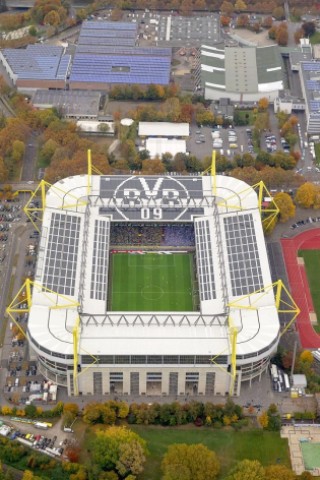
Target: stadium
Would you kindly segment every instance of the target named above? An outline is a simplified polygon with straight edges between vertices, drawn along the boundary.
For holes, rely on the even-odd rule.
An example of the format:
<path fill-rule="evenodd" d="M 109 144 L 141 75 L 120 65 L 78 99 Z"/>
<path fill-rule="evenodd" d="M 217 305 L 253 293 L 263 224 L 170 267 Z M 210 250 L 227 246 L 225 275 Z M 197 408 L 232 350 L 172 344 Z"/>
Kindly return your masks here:
<path fill-rule="evenodd" d="M 26 287 L 29 304 L 28 336 L 32 358 L 37 360 L 45 377 L 68 389 L 68 395 L 111 394 L 136 396 L 239 395 L 242 383 L 262 375 L 278 345 L 280 329 L 276 297 L 272 284 L 259 207 L 259 196 L 253 188 L 234 178 L 223 176 L 102 176 L 89 174 L 62 179 L 43 193 L 43 219 L 35 281 Z"/>

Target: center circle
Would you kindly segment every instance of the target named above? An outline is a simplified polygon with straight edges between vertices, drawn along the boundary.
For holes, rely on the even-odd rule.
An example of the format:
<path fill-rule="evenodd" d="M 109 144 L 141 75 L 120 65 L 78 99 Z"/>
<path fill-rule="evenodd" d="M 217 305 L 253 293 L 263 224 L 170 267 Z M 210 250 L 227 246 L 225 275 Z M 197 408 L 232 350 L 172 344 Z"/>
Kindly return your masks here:
<path fill-rule="evenodd" d="M 161 298 L 163 296 L 164 292 L 162 288 L 156 285 L 151 285 L 153 284 L 146 286 L 141 289 L 141 293 L 142 297 L 148 300 L 157 300 Z"/>

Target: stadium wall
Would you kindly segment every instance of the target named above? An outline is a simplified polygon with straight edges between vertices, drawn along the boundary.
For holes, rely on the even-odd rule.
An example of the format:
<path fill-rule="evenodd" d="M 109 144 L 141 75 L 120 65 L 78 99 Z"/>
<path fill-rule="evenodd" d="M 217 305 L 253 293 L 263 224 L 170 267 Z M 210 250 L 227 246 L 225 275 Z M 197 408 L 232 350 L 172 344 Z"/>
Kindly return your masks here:
<path fill-rule="evenodd" d="M 181 367 L 174 366 L 165 368 L 152 366 L 148 367 L 129 368 L 127 367 L 115 368 L 91 368 L 82 375 L 79 375 L 79 390 L 83 395 L 92 394 L 110 394 L 146 396 L 152 396 L 159 395 L 163 396 L 216 395 L 227 395 L 229 390 L 231 378 L 228 374 L 217 367 L 212 366 L 200 367 L 195 368 L 191 366 Z M 68 391 L 72 394 L 73 385 L 72 382 L 72 374 L 68 374 Z M 95 374 L 101 375 L 101 389 L 97 384 L 95 378 Z M 150 374 L 161 379 L 161 381 L 147 381 Z M 118 376 L 123 378 L 123 382 L 118 382 L 112 381 L 112 376 Z M 241 384 L 239 380 L 234 394 L 239 396 Z M 172 373 L 177 379 L 177 383 L 172 384 L 169 380 L 173 378 Z M 134 384 L 133 378 L 138 379 L 138 383 Z"/>

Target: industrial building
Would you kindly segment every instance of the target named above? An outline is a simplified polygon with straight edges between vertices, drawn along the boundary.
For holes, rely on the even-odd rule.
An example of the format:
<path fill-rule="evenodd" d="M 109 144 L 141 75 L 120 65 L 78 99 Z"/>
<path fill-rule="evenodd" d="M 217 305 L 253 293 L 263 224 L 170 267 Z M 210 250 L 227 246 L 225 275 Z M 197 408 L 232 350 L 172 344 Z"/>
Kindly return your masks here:
<path fill-rule="evenodd" d="M 82 25 L 74 55 L 66 53 L 65 47 L 52 46 L 43 44 L 30 45 L 25 49 L 5 49 L 0 52 L 0 60 L 17 89 L 26 92 L 33 92 L 38 89 L 47 89 L 94 90 L 102 92 L 108 91 L 113 85 L 128 85 L 136 84 L 142 86 L 153 84 L 168 85 L 170 81 L 171 57 L 171 48 L 159 47 L 138 47 L 138 39 L 137 24 L 131 22 L 84 21 Z"/>
<path fill-rule="evenodd" d="M 17 90 L 30 91 L 41 88 L 65 89 L 71 62 L 71 56 L 65 53 L 64 48 L 58 46 L 42 45 L 28 45 L 26 49 L 17 49 L 7 48 L 0 51 L 0 60 Z"/>
<path fill-rule="evenodd" d="M 171 56 L 171 48 L 137 47 L 137 23 L 110 22 L 100 21 L 96 22 L 86 21 L 82 26 L 71 69 L 69 83 L 71 89 L 108 90 L 113 84 L 134 84 L 143 85 L 156 84 L 167 85 L 170 80 Z"/>
<path fill-rule="evenodd" d="M 45 377 L 68 389 L 68 395 L 88 394 L 150 395 L 239 395 L 243 382 L 258 378 L 266 371 L 270 357 L 276 351 L 279 340 L 278 295 L 274 295 L 256 190 L 239 180 L 224 176 L 93 176 L 89 174 L 62 179 L 46 192 L 38 262 L 30 300 L 27 286 L 27 298 L 29 305 L 28 336 L 32 358 L 37 359 Z M 188 248 L 194 259 L 195 283 L 198 293 L 198 305 L 193 311 L 113 311 L 109 300 L 113 279 L 110 269 L 111 258 L 118 253 L 111 241 L 118 228 L 155 228 L 177 226 L 194 230 L 193 244 Z M 119 248 L 126 253 L 147 254 L 148 248 L 132 244 Z M 161 255 L 172 253 L 173 246 L 151 247 Z"/>
<path fill-rule="evenodd" d="M 267 97 L 269 101 L 273 101 L 284 87 L 284 70 L 282 58 L 280 54 L 279 47 L 276 45 L 261 47 L 243 47 L 225 46 L 223 44 L 214 46 L 201 45 L 200 72 L 198 72 L 206 100 L 218 100 L 222 97 L 227 98 L 234 102 L 253 102 L 257 101 L 262 97 Z"/>
<path fill-rule="evenodd" d="M 32 104 L 37 108 L 42 109 L 55 108 L 60 112 L 63 117 L 73 119 L 91 119 L 95 120 L 98 116 L 100 103 L 102 97 L 100 92 L 79 90 L 56 90 L 38 89 L 34 94 L 32 98 Z"/>
<path fill-rule="evenodd" d="M 320 130 L 320 60 L 314 60 L 307 62 L 301 62 L 299 68 L 299 72 L 303 97 L 305 101 L 305 111 L 307 127 L 307 134 L 319 134 Z"/>

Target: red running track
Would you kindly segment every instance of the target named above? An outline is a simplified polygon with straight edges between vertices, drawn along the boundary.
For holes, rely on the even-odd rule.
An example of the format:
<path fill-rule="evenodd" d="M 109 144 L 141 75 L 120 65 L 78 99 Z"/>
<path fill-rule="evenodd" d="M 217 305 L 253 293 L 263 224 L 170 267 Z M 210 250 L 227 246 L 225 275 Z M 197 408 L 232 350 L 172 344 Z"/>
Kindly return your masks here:
<path fill-rule="evenodd" d="M 310 312 L 314 312 L 313 304 L 305 269 L 303 265 L 298 265 L 297 254 L 299 250 L 320 250 L 320 229 L 313 229 L 302 233 L 291 239 L 281 239 L 281 243 L 289 282 L 292 296 L 300 309 L 300 313 L 297 318 L 296 323 L 299 334 L 301 346 L 305 348 L 315 349 L 320 348 L 320 335 L 315 332 L 310 321 Z"/>

